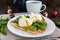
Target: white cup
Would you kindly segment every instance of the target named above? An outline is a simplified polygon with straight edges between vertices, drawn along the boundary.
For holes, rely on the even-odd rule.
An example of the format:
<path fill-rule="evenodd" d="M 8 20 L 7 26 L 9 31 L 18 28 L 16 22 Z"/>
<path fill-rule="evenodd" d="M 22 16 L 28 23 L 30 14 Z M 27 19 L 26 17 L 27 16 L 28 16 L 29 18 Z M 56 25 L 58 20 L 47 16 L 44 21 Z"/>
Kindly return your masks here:
<path fill-rule="evenodd" d="M 41 3 L 43 2 L 39 1 L 26 1 L 26 5 L 27 11 L 28 13 L 32 12 L 37 13 L 44 11 L 46 9 L 46 5 L 44 4 Z M 44 9 L 42 10 L 41 11 L 42 6 L 44 6 Z"/>

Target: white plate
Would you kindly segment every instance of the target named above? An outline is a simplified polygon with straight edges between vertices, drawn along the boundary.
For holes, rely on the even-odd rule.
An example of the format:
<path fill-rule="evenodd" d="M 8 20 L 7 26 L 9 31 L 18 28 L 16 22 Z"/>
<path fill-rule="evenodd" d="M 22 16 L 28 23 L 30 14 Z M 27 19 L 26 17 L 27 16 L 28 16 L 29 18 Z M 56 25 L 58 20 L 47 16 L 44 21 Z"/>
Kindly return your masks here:
<path fill-rule="evenodd" d="M 44 18 L 48 25 L 47 29 L 42 33 L 35 35 L 33 35 L 27 32 L 14 28 L 14 27 L 9 23 L 14 20 L 19 16 L 15 17 L 10 20 L 9 21 L 7 24 L 7 28 L 10 29 L 8 30 L 15 34 L 20 36 L 27 37 L 41 37 L 51 34 L 53 31 L 54 33 L 54 31 L 56 27 L 53 21 L 52 21 L 48 18 L 44 17 Z M 22 16 L 22 15 L 21 14 L 21 16 Z"/>

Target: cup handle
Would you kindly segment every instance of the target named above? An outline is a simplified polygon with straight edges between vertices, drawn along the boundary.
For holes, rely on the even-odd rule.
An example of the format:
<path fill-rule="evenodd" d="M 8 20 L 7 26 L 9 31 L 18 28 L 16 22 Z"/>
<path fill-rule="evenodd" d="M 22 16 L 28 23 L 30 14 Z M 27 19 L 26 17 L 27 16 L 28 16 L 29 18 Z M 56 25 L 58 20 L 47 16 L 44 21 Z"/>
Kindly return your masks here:
<path fill-rule="evenodd" d="M 46 9 L 46 5 L 44 4 L 41 5 L 45 7 L 43 8 L 45 9 L 41 10 L 41 12 L 45 10 Z"/>

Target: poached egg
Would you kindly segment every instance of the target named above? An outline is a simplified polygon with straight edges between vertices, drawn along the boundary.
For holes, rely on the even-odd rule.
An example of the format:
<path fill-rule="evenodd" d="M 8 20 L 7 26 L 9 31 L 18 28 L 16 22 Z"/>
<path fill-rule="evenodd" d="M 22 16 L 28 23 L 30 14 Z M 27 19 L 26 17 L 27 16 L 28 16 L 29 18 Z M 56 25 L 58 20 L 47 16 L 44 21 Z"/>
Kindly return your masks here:
<path fill-rule="evenodd" d="M 40 20 L 41 22 L 42 18 L 40 14 L 35 14 L 31 13 L 30 16 L 30 18 L 26 18 L 25 16 L 21 16 L 23 17 L 19 19 L 18 23 L 20 27 L 29 27 L 33 24 L 32 23 L 38 20 Z"/>

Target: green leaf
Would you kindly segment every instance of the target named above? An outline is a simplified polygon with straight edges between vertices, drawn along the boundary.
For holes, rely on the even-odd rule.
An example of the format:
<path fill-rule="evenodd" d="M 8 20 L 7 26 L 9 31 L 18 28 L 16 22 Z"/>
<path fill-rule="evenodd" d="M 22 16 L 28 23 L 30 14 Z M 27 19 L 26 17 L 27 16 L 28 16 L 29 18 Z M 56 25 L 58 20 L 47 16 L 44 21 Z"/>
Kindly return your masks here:
<path fill-rule="evenodd" d="M 29 29 L 27 28 L 24 30 L 27 31 Z"/>
<path fill-rule="evenodd" d="M 7 23 L 9 20 L 9 18 L 4 19 L 3 20 L 1 16 L 0 19 L 0 33 L 4 34 L 5 36 L 7 33 L 6 28 L 5 27 Z"/>
<path fill-rule="evenodd" d="M 44 30 L 46 29 L 47 23 L 45 21 L 41 26 L 41 30 L 45 31 Z"/>
<path fill-rule="evenodd" d="M 36 31 L 38 29 L 36 27 L 32 26 L 30 28 L 31 31 Z"/>
<path fill-rule="evenodd" d="M 30 16 L 26 15 L 28 16 L 24 15 L 26 18 L 30 18 Z"/>
<path fill-rule="evenodd" d="M 37 27 L 35 28 L 40 29 L 44 31 L 46 28 L 47 23 L 44 21 L 45 22 L 35 21 L 37 22 L 33 22 L 32 26 Z"/>
<path fill-rule="evenodd" d="M 4 29 L 6 28 L 2 26 L 0 31 L 1 31 L 2 34 L 6 35 L 7 33 L 6 29 Z"/>
<path fill-rule="evenodd" d="M 41 25 L 40 29 L 44 31 L 46 29 L 46 25 Z"/>
<path fill-rule="evenodd" d="M 21 16 L 18 17 L 18 18 L 13 21 L 14 22 L 18 23 L 19 18 L 21 18 Z"/>

